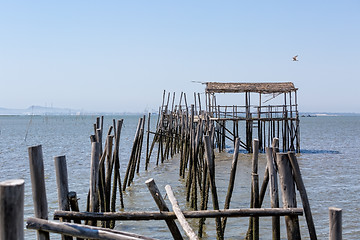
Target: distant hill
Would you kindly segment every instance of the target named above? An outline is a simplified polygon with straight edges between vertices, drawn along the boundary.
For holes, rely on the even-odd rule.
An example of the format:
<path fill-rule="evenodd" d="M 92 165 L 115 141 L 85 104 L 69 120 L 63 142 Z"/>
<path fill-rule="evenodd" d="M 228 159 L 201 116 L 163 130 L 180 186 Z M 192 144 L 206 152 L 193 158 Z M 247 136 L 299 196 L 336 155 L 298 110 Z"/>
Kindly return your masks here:
<path fill-rule="evenodd" d="M 300 111 L 299 116 L 304 117 L 312 117 L 329 116 L 360 116 L 360 113 L 340 113 L 324 112 L 301 112 Z"/>
<path fill-rule="evenodd" d="M 1 108 L 0 106 L 0 115 L 141 115 L 146 113 L 148 112 L 92 112 L 86 111 L 67 108 L 57 108 L 51 107 L 35 106 L 31 106 L 25 109 L 15 109 Z M 155 111 L 153 114 L 157 114 Z"/>
<path fill-rule="evenodd" d="M 57 108 L 49 107 L 35 106 L 31 106 L 25 109 L 16 109 L 0 108 L 0 115 L 73 115 L 81 113 L 79 112 L 81 111 L 72 109 L 64 108 Z"/>

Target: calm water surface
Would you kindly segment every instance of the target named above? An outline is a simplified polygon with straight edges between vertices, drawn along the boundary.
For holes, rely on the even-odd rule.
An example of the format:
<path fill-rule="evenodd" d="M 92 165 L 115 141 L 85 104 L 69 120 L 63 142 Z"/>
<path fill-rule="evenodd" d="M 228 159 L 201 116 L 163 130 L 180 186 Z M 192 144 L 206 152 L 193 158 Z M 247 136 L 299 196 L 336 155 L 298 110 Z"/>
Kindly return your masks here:
<path fill-rule="evenodd" d="M 319 239 L 328 239 L 328 208 L 333 206 L 343 208 L 343 239 L 359 239 L 360 235 L 360 137 L 360 117 L 315 117 L 313 118 L 301 118 L 301 153 L 298 158 L 312 210 L 316 228 Z M 47 194 L 50 219 L 57 208 L 57 196 L 54 163 L 53 157 L 61 155 L 66 155 L 67 160 L 70 190 L 77 192 L 79 198 L 80 210 L 84 212 L 86 205 L 86 198 L 89 186 L 91 144 L 89 137 L 93 132 L 93 125 L 97 116 L 0 116 L 0 181 L 17 178 L 25 179 L 25 219 L 34 214 L 33 209 L 27 147 L 42 144 L 44 160 Z M 182 209 L 190 209 L 185 200 L 185 183 L 178 175 L 178 156 L 156 167 L 155 159 L 151 159 L 150 168 L 146 173 L 142 162 L 140 174 L 136 176 L 132 186 L 126 190 L 124 197 L 125 211 L 154 211 L 158 210 L 144 183 L 148 178 L 154 178 L 161 191 L 165 195 L 165 184 L 171 185 Z M 249 208 L 251 173 L 251 154 L 240 153 L 235 187 L 230 208 Z M 105 116 L 105 125 L 107 129 L 113 118 L 117 119 L 124 118 L 120 147 L 121 171 L 121 177 L 124 177 L 139 116 Z M 123 222 L 117 222 L 116 229 L 133 232 L 161 239 L 172 239 L 164 221 Z M 230 153 L 216 154 L 216 176 L 220 205 L 224 205 L 232 157 Z M 244 239 L 248 226 L 248 218 L 229 218 L 226 230 L 226 239 Z M 271 239 L 271 218 L 260 218 L 260 239 Z M 207 219 L 204 239 L 215 239 L 215 224 L 213 219 Z M 262 181 L 266 160 L 264 154 L 260 154 L 259 165 L 260 183 Z M 306 223 L 302 215 L 300 222 L 303 238 L 308 239 Z M 35 231 L 25 230 L 26 239 L 35 239 Z M 196 231 L 199 220 L 191 219 L 190 222 Z M 282 237 L 287 238 L 283 218 L 282 221 Z M 267 195 L 264 202 L 264 207 L 270 207 L 269 196 Z M 58 235 L 52 234 L 52 239 L 60 239 Z M 155 126 L 155 119 L 152 119 L 152 125 Z M 302 203 L 298 197 L 299 208 Z"/>

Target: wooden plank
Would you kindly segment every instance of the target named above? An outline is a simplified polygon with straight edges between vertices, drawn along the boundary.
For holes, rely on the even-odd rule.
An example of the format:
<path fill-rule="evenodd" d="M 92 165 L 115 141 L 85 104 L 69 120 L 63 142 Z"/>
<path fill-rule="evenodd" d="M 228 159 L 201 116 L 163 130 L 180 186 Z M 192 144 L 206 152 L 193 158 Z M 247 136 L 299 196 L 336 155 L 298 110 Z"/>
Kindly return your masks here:
<path fill-rule="evenodd" d="M 93 227 L 84 225 L 69 223 L 61 223 L 49 221 L 41 219 L 29 217 L 27 221 L 27 228 L 30 229 L 42 230 L 47 232 L 63 234 L 71 236 L 91 239 L 106 240 L 138 240 L 142 239 L 153 240 L 153 238 L 146 237 L 129 233 L 112 230 L 104 228 Z"/>
<path fill-rule="evenodd" d="M 135 212 L 110 212 L 100 213 L 67 211 L 63 211 L 55 210 L 54 213 L 54 218 L 60 218 L 69 219 L 76 220 L 74 219 L 83 220 L 127 220 L 131 221 L 136 220 L 157 220 L 176 219 L 175 212 L 168 212 L 163 210 L 159 211 Z M 242 217 L 257 216 L 261 217 L 282 216 L 290 216 L 295 215 L 299 216 L 303 215 L 303 208 L 243 208 L 241 209 L 208 210 L 190 211 L 183 211 L 184 216 L 187 218 L 205 218 L 228 217 Z"/>
<path fill-rule="evenodd" d="M 173 210 L 180 224 L 188 237 L 192 240 L 194 239 L 195 240 L 199 239 L 198 237 L 190 226 L 183 214 L 180 208 L 173 192 L 170 185 L 166 185 L 165 188 L 170 202 L 171 202 Z"/>
<path fill-rule="evenodd" d="M 150 192 L 160 211 L 168 212 L 169 210 L 154 180 L 153 178 L 149 179 L 145 182 Z M 169 219 L 165 219 L 166 223 L 172 235 L 175 240 L 181 240 L 183 239 L 179 230 L 174 220 Z"/>

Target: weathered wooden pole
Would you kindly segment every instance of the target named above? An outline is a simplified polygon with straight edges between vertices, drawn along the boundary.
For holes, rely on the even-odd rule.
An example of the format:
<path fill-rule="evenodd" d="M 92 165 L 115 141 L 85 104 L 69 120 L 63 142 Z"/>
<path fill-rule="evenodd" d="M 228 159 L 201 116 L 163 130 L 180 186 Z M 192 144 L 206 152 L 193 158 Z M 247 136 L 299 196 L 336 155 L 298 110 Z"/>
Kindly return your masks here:
<path fill-rule="evenodd" d="M 252 180 L 253 198 L 253 207 L 255 208 L 259 208 L 259 178 L 257 173 L 252 173 Z M 259 238 L 259 218 L 258 216 L 254 216 L 253 219 L 253 238 L 254 240 L 258 240 Z"/>
<path fill-rule="evenodd" d="M 279 206 L 278 184 L 277 177 L 277 171 L 275 166 L 273 148 L 266 147 L 266 151 L 267 163 L 269 173 L 270 189 L 270 195 L 271 207 L 274 208 L 278 208 Z M 280 239 L 280 218 L 277 216 L 273 216 L 272 219 L 272 239 Z"/>
<path fill-rule="evenodd" d="M 226 196 L 224 209 L 229 209 L 232 195 L 233 190 L 235 181 L 236 169 L 237 169 L 238 155 L 239 151 L 240 139 L 238 138 L 237 137 L 235 141 L 235 145 L 232 163 L 230 174 L 230 178 L 228 188 L 227 194 Z M 222 230 L 224 234 L 227 220 L 227 218 L 223 218 L 222 221 Z"/>
<path fill-rule="evenodd" d="M 64 156 L 56 156 L 58 157 L 54 157 L 55 168 L 56 176 L 58 199 L 59 210 L 69 211 L 70 207 L 68 199 L 68 177 L 67 170 L 66 157 Z M 71 240 L 72 238 L 73 237 L 69 236 L 62 235 L 62 239 Z"/>
<path fill-rule="evenodd" d="M 315 227 L 312 216 L 311 212 L 310 205 L 304 183 L 303 182 L 300 170 L 297 159 L 294 152 L 288 152 L 289 159 L 291 164 L 294 176 L 295 181 L 298 189 L 300 193 L 301 198 L 304 210 L 310 237 L 311 240 L 316 240 L 317 238 Z"/>
<path fill-rule="evenodd" d="M 276 158 L 281 186 L 282 198 L 284 208 L 296 208 L 297 204 L 296 203 L 295 186 L 293 178 L 292 171 L 289 159 L 287 153 L 278 153 Z M 299 223 L 298 217 L 290 216 L 285 216 L 285 220 L 287 231 L 287 238 L 290 240 L 301 239 Z"/>
<path fill-rule="evenodd" d="M 172 205 L 173 211 L 177 217 L 177 220 L 178 218 L 180 224 L 188 237 L 192 240 L 196 240 L 199 239 L 198 237 L 190 226 L 183 214 L 178 204 L 178 202 L 172 190 L 170 185 L 166 185 L 165 187 L 167 195 Z"/>
<path fill-rule="evenodd" d="M 100 152 L 99 169 L 99 180 L 98 178 L 99 186 L 98 190 L 99 192 L 98 196 L 99 200 L 99 210 L 100 212 L 104 212 L 106 211 L 105 206 L 106 208 L 106 193 L 105 174 L 105 163 L 106 155 L 108 155 L 107 150 L 107 142 L 105 145 L 105 149 L 103 153 Z M 102 223 L 102 226 L 105 227 L 105 223 Z"/>
<path fill-rule="evenodd" d="M 100 143 L 98 142 L 93 142 L 92 145 L 91 153 L 90 174 L 90 190 L 89 194 L 90 198 L 89 211 L 92 212 L 98 212 L 99 202 L 98 196 L 99 182 L 99 167 L 100 147 Z M 94 222 L 90 222 L 90 225 L 96 225 L 96 221 Z"/>
<path fill-rule="evenodd" d="M 76 192 L 72 191 L 68 193 L 68 199 L 70 206 L 70 207 L 72 211 L 79 212 L 78 200 Z M 81 220 L 77 219 L 74 219 L 74 223 L 79 224 L 81 224 Z M 83 238 L 81 238 L 77 237 L 77 240 L 83 240 Z"/>
<path fill-rule="evenodd" d="M 258 171 L 258 165 L 259 145 L 259 141 L 258 139 L 254 139 L 252 143 L 253 144 L 252 149 L 253 149 L 252 168 L 252 184 L 251 186 L 253 198 L 253 207 L 255 208 L 259 208 L 259 192 Z M 259 217 L 253 217 L 252 220 L 253 221 L 252 226 L 253 232 L 252 230 L 254 240 L 258 240 L 259 238 Z"/>
<path fill-rule="evenodd" d="M 211 145 L 210 136 L 206 135 L 205 134 L 204 138 L 206 154 L 206 159 L 209 171 L 208 171 L 210 178 L 210 184 L 212 195 L 213 206 L 214 210 L 219 210 L 218 196 L 215 181 L 215 163 L 213 157 L 213 150 Z M 215 218 L 216 227 L 217 233 L 217 239 L 223 239 L 224 235 L 222 229 L 221 222 L 221 218 Z"/>
<path fill-rule="evenodd" d="M 137 165 L 136 169 L 136 173 L 139 173 L 140 164 L 141 156 L 143 141 L 143 137 L 144 133 L 145 125 L 146 116 L 144 114 L 143 116 L 142 125 L 140 131 L 138 143 L 136 155 L 136 157 L 135 159 L 137 163 L 136 165 Z"/>
<path fill-rule="evenodd" d="M 200 209 L 203 210 L 207 210 L 209 193 L 209 185 L 210 187 L 208 172 L 208 167 L 206 162 L 204 162 L 203 172 L 202 181 L 202 185 L 203 187 L 201 193 L 201 200 Z M 198 233 L 199 237 L 202 237 L 203 231 L 203 226 L 205 222 L 206 219 L 205 218 L 201 218 L 199 221 L 199 226 Z"/>
<path fill-rule="evenodd" d="M 148 113 L 148 117 L 147 130 L 148 130 L 147 133 L 147 138 L 146 143 L 147 141 L 146 150 L 146 155 L 145 170 L 148 170 L 148 166 L 150 161 L 149 146 L 150 136 L 150 123 L 151 113 Z M 154 138 L 156 137 L 155 135 Z"/>
<path fill-rule="evenodd" d="M 201 93 L 196 94 L 198 95 L 199 109 L 199 116 L 202 112 L 201 101 L 200 94 Z"/>
<path fill-rule="evenodd" d="M 67 170 L 66 157 L 64 156 L 56 156 L 58 157 L 54 157 L 55 168 L 56 176 L 56 180 L 58 189 L 58 200 L 59 210 L 69 211 L 70 209 L 69 203 L 68 200 L 68 179 Z"/>
<path fill-rule="evenodd" d="M 115 120 L 113 124 L 114 125 L 115 139 L 115 146 L 113 154 L 114 173 L 112 190 L 111 201 L 111 205 L 110 209 L 113 213 L 115 211 L 116 199 L 117 186 L 118 186 L 120 197 L 120 204 L 121 208 L 124 208 L 124 206 L 122 190 L 121 182 L 120 169 L 119 148 L 120 144 L 121 128 L 122 130 L 123 119 L 117 120 L 117 124 L 115 128 Z M 110 228 L 111 227 L 115 226 L 110 224 Z"/>
<path fill-rule="evenodd" d="M 330 207 L 329 210 L 329 220 L 330 218 L 329 225 L 329 240 L 342 240 L 342 209 L 333 207 Z"/>
<path fill-rule="evenodd" d="M 82 212 L 64 211 L 54 210 L 54 219 L 62 218 L 72 220 L 100 220 L 98 221 L 107 220 L 132 221 L 143 220 L 159 220 L 176 219 L 176 216 L 174 212 L 159 211 L 135 212 L 110 212 L 102 213 Z M 233 218 L 255 216 L 263 217 L 278 216 L 288 216 L 292 215 L 303 216 L 303 208 L 241 208 L 239 209 L 213 210 L 183 211 L 183 213 L 186 218 L 209 218 L 224 217 Z"/>
<path fill-rule="evenodd" d="M 197 210 L 197 183 L 199 179 L 197 175 L 199 173 L 197 165 L 198 161 L 197 142 L 196 144 L 197 139 L 195 137 L 195 130 L 193 130 L 192 144 L 192 148 L 193 162 L 192 166 L 190 169 L 193 173 L 192 172 L 193 178 L 192 184 L 191 201 L 191 207 L 195 210 Z M 199 128 L 201 127 L 199 123 Z M 196 133 L 199 134 L 199 131 Z"/>
<path fill-rule="evenodd" d="M 140 131 L 142 124 L 143 119 L 141 118 L 139 118 L 139 119 L 135 135 L 133 143 L 133 145 L 130 158 L 129 157 L 129 162 L 127 168 L 124 179 L 123 188 L 122 190 L 125 191 L 127 186 L 130 186 L 132 179 L 133 172 L 135 172 L 136 158 L 136 153 L 137 147 Z"/>
<path fill-rule="evenodd" d="M 77 212 L 79 212 L 79 209 L 77 196 L 76 192 L 72 191 L 68 193 L 68 199 L 70 206 L 71 210 Z M 74 220 L 74 224 L 75 223 L 81 224 L 81 220 Z"/>
<path fill-rule="evenodd" d="M 155 240 L 144 236 L 137 235 L 130 233 L 118 231 L 110 229 L 96 227 L 76 224 L 68 223 L 63 223 L 55 222 L 31 217 L 27 219 L 27 229 L 33 229 L 37 230 L 41 229 L 48 232 L 64 234 L 69 235 L 76 237 L 80 237 L 88 239 L 107 240 L 141 240 L 148 239 Z"/>
<path fill-rule="evenodd" d="M 112 130 L 113 126 L 111 126 L 107 135 L 106 146 L 104 153 L 103 153 L 104 155 L 106 150 L 106 173 L 105 177 L 101 179 L 102 183 L 102 185 L 104 188 L 104 203 L 103 207 L 107 213 L 108 212 L 110 211 L 111 193 L 111 179 L 112 173 L 114 166 L 114 162 L 113 145 L 114 135 L 110 135 Z M 110 227 L 110 223 L 108 222 L 107 221 L 106 226 L 106 227 Z"/>
<path fill-rule="evenodd" d="M 0 239 L 13 240 L 24 240 L 24 229 L 23 225 L 24 217 L 24 179 L 16 179 L 14 180 L 9 180 L 0 182 Z"/>
<path fill-rule="evenodd" d="M 131 164 L 130 173 L 127 186 L 130 186 L 135 176 L 136 167 L 138 162 L 139 150 L 141 139 L 142 128 L 144 120 L 145 119 L 141 118 L 139 120 L 139 124 L 134 141 L 133 149 L 134 153 L 133 151 L 131 155 L 132 160 L 131 158 L 132 163 Z"/>
<path fill-rule="evenodd" d="M 32 191 L 34 206 L 35 217 L 48 220 L 48 209 L 46 193 L 44 173 L 44 165 L 43 160 L 42 145 L 37 145 L 39 146 L 28 147 L 29 159 L 29 163 L 31 179 L 32 187 Z M 37 233 L 37 240 L 49 240 L 49 233 L 39 230 Z"/>
<path fill-rule="evenodd" d="M 266 191 L 269 181 L 269 164 L 266 165 L 266 167 L 263 182 L 260 190 L 259 197 L 259 206 L 261 207 L 263 202 Z M 274 151 L 272 151 L 274 156 L 271 158 L 273 158 L 272 160 L 274 163 L 275 153 L 279 151 L 278 146 L 279 148 L 279 139 L 274 137 L 272 143 L 272 147 Z M 265 149 L 265 151 L 268 151 L 266 148 Z M 267 157 L 268 159 L 268 155 L 266 155 Z M 260 140 L 259 142 L 261 142 Z"/>
<path fill-rule="evenodd" d="M 154 180 L 153 178 L 149 179 L 145 182 L 152 196 L 160 211 L 169 212 L 169 209 L 166 204 Z M 183 238 L 174 220 L 173 220 L 167 219 L 169 220 L 165 220 L 168 227 L 171 233 L 173 238 L 176 240 L 182 240 Z"/>

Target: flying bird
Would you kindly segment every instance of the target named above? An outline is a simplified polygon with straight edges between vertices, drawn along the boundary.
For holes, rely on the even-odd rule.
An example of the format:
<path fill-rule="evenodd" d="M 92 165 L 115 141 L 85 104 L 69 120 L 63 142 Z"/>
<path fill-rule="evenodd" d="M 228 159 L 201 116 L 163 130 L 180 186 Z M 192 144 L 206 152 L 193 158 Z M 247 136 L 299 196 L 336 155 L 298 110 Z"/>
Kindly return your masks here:
<path fill-rule="evenodd" d="M 294 62 L 295 61 L 299 61 L 297 59 L 298 55 L 297 55 L 292 58 Z"/>

